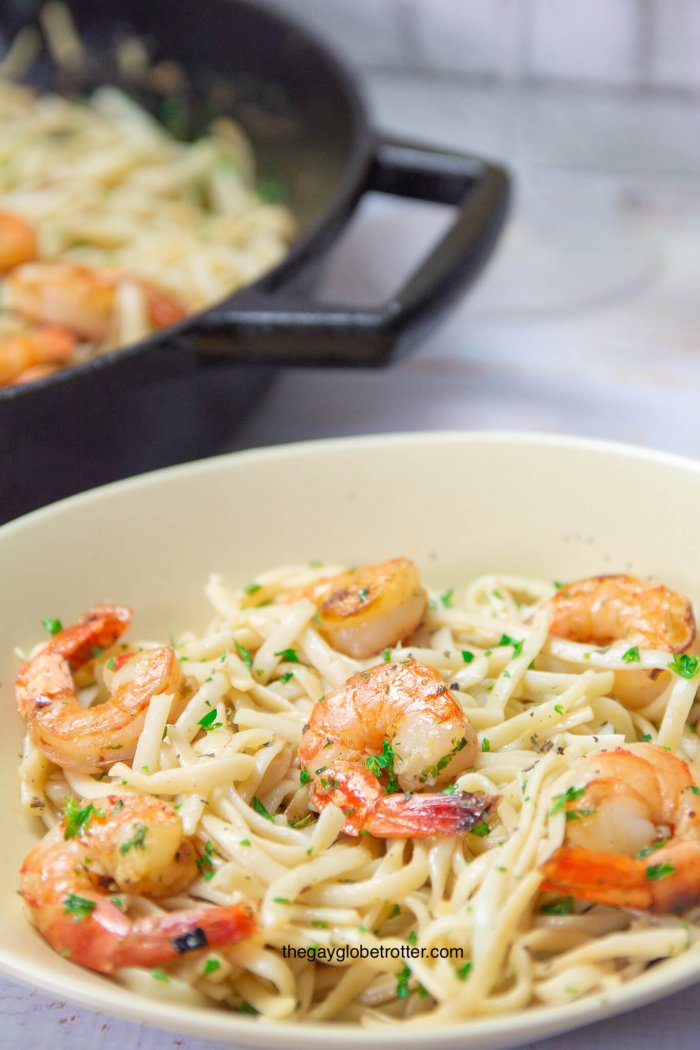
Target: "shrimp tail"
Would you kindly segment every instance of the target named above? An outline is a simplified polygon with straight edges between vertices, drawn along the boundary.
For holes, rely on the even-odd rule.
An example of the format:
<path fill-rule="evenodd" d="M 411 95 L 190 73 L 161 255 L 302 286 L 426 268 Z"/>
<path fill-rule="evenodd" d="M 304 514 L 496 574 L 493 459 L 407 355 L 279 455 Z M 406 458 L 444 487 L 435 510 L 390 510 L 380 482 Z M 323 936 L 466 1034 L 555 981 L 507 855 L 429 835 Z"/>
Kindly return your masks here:
<path fill-rule="evenodd" d="M 331 802 L 342 809 L 348 820 L 342 831 L 353 836 L 365 832 L 380 838 L 395 837 L 425 837 L 437 835 L 449 836 L 466 833 L 482 822 L 496 800 L 492 796 L 460 792 L 449 794 L 435 794 L 387 793 L 370 770 L 349 764 L 333 766 L 326 777 L 317 777 L 310 800 L 319 811 Z"/>
<path fill-rule="evenodd" d="M 653 905 L 653 897 L 645 865 L 638 859 L 621 854 L 598 852 L 564 846 L 556 850 L 542 868 L 545 877 L 541 886 L 541 890 L 563 893 L 596 903 L 625 908 L 648 909 Z"/>
<path fill-rule="evenodd" d="M 112 962 L 112 968 L 127 966 L 153 967 L 171 961 L 189 952 L 209 948 L 219 948 L 233 945 L 254 935 L 257 931 L 257 922 L 252 908 L 245 904 L 237 904 L 233 906 L 202 908 L 170 913 L 137 921 L 132 924 L 128 934 L 120 943 Z"/>

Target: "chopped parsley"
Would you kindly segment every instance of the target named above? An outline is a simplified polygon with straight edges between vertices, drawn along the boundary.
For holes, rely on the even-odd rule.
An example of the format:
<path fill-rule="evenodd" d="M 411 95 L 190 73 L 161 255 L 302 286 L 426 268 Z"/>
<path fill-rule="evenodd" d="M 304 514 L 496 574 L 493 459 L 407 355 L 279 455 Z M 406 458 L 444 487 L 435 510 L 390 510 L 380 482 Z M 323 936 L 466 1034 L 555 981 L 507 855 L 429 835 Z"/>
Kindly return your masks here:
<path fill-rule="evenodd" d="M 640 654 L 638 646 L 633 646 L 624 652 L 621 658 L 624 663 L 640 662 Z"/>
<path fill-rule="evenodd" d="M 248 670 L 252 669 L 252 655 L 249 649 L 239 643 L 238 641 L 234 640 L 234 646 L 239 656 Z"/>
<path fill-rule="evenodd" d="M 251 805 L 252 809 L 259 815 L 270 821 L 274 821 L 274 814 L 269 813 L 261 801 L 255 796 L 252 798 Z"/>
<path fill-rule="evenodd" d="M 652 740 L 652 736 L 650 733 L 647 733 L 643 734 L 642 739 L 645 742 L 651 742 Z"/>
<path fill-rule="evenodd" d="M 456 974 L 459 980 L 465 981 L 468 976 L 472 968 L 472 963 L 473 962 L 469 961 L 461 967 L 456 970 Z"/>
<path fill-rule="evenodd" d="M 273 902 L 284 905 L 291 905 L 292 902 L 287 898 L 281 897 L 273 898 Z"/>
<path fill-rule="evenodd" d="M 490 752 L 491 747 L 490 742 L 488 738 L 484 737 L 481 743 L 481 752 Z"/>
<path fill-rule="evenodd" d="M 563 705 L 559 704 L 555 704 L 554 709 L 558 714 L 563 715 L 564 711 Z"/>
<path fill-rule="evenodd" d="M 393 919 L 401 914 L 401 908 L 399 904 L 395 903 L 388 917 L 389 919 Z"/>
<path fill-rule="evenodd" d="M 567 915 L 572 914 L 574 907 L 574 901 L 572 896 L 568 896 L 559 898 L 541 906 L 540 913 L 555 915 Z"/>
<path fill-rule="evenodd" d="M 569 803 L 576 801 L 582 797 L 585 792 L 585 788 L 581 788 L 577 789 L 570 787 L 562 794 L 555 796 L 553 800 L 554 804 L 550 811 L 550 816 L 555 814 L 564 810 Z"/>
<path fill-rule="evenodd" d="M 436 777 L 443 770 L 447 767 L 455 755 L 461 751 L 467 744 L 466 738 L 462 737 L 448 753 L 442 756 L 434 766 L 427 767 L 424 771 L 425 776 Z"/>
<path fill-rule="evenodd" d="M 462 650 L 461 655 L 464 663 L 467 664 L 471 663 L 474 659 L 474 653 L 468 650 Z"/>
<path fill-rule="evenodd" d="M 300 769 L 300 785 L 303 786 L 309 783 L 313 779 L 311 774 L 305 769 Z"/>
<path fill-rule="evenodd" d="M 329 927 L 328 923 L 322 920 L 313 920 L 311 925 L 315 928 L 320 929 L 325 929 Z"/>
<path fill-rule="evenodd" d="M 110 656 L 105 665 L 108 670 L 112 671 L 114 670 L 116 661 L 114 656 Z"/>
<path fill-rule="evenodd" d="M 365 767 L 379 779 L 385 771 L 389 777 L 389 782 L 386 789 L 387 793 L 394 793 L 400 790 L 394 769 L 394 761 L 397 756 L 393 750 L 390 741 L 385 739 L 382 745 L 382 754 L 369 756 L 365 760 Z"/>
<path fill-rule="evenodd" d="M 295 829 L 302 829 L 311 825 L 315 823 L 315 818 L 313 814 L 309 813 L 291 825 Z"/>
<path fill-rule="evenodd" d="M 399 972 L 397 976 L 396 995 L 398 999 L 403 1000 L 407 998 L 409 994 L 409 988 L 408 983 L 411 976 L 411 971 L 408 965 L 405 964 Z"/>
<path fill-rule="evenodd" d="M 62 630 L 62 624 L 60 619 L 48 617 L 44 617 L 41 622 L 44 629 L 48 631 L 52 636 L 58 633 Z"/>
<path fill-rule="evenodd" d="M 656 841 L 647 847 L 640 850 L 637 856 L 640 860 L 664 846 L 668 842 L 668 838 L 666 837 Z"/>
<path fill-rule="evenodd" d="M 668 666 L 670 670 L 687 679 L 692 679 L 697 673 L 700 666 L 700 657 L 692 656 L 686 653 L 674 654 L 672 662 Z"/>
<path fill-rule="evenodd" d="M 196 864 L 202 878 L 206 881 L 212 879 L 215 873 L 215 869 L 211 859 L 213 854 L 213 845 L 211 841 L 207 841 L 204 848 L 204 853 L 196 858 Z"/>
<path fill-rule="evenodd" d="M 151 975 L 154 980 L 160 981 L 166 983 L 170 981 L 170 976 L 161 969 L 158 968 L 151 971 Z"/>
<path fill-rule="evenodd" d="M 221 722 L 216 722 L 217 714 L 216 708 L 212 708 L 212 710 L 208 712 L 197 723 L 207 732 L 213 731 L 214 729 L 221 728 L 222 724 Z"/>
<path fill-rule="evenodd" d="M 522 650 L 524 643 L 524 639 L 517 640 L 504 633 L 501 638 L 498 644 L 500 646 L 513 646 L 513 659 L 519 656 Z"/>
<path fill-rule="evenodd" d="M 384 662 L 390 662 L 392 657 L 392 651 L 389 647 L 383 651 L 383 658 Z"/>
<path fill-rule="evenodd" d="M 453 604 L 454 590 L 451 588 L 440 595 L 440 601 L 444 608 L 451 608 Z"/>
<path fill-rule="evenodd" d="M 246 847 L 250 847 L 251 845 L 251 840 L 247 839 L 242 839 L 244 840 L 240 840 L 240 845 Z"/>
<path fill-rule="evenodd" d="M 274 655 L 287 662 L 296 663 L 300 663 L 298 655 L 294 648 L 288 648 L 274 653 Z"/>
<path fill-rule="evenodd" d="M 358 592 L 358 597 L 361 604 L 365 603 L 369 595 L 369 588 L 365 586 L 360 588 Z"/>
<path fill-rule="evenodd" d="M 413 946 L 417 944 L 418 939 L 418 935 L 415 931 L 411 931 L 406 938 L 407 943 Z"/>
<path fill-rule="evenodd" d="M 203 976 L 208 976 L 218 971 L 222 967 L 219 961 L 213 958 L 210 958 L 206 960 L 203 970 Z"/>
<path fill-rule="evenodd" d="M 253 581 L 246 584 L 243 589 L 245 594 L 250 595 L 254 594 L 261 589 L 261 585 L 254 581 Z"/>
<path fill-rule="evenodd" d="M 65 798 L 64 814 L 65 822 L 64 839 L 69 840 L 75 837 L 81 836 L 86 829 L 93 815 L 101 817 L 104 815 L 103 811 L 97 808 L 91 803 L 84 807 L 80 807 L 74 798 Z"/>
<path fill-rule="evenodd" d="M 64 912 L 73 916 L 73 921 L 81 921 L 89 917 L 96 907 L 96 902 L 71 893 L 64 901 Z"/>
<path fill-rule="evenodd" d="M 280 680 L 281 684 L 285 684 L 289 682 L 294 676 L 294 672 L 287 672 L 281 676 Z"/>
<path fill-rule="evenodd" d="M 235 1009 L 240 1013 L 252 1015 L 258 1015 L 259 1011 L 250 1003 L 246 1001 L 242 1001 Z"/>
<path fill-rule="evenodd" d="M 669 876 L 675 872 L 675 867 L 669 863 L 662 863 L 662 864 L 651 866 L 646 869 L 646 878 L 655 880 L 664 878 Z"/>
<path fill-rule="evenodd" d="M 146 836 L 148 829 L 146 825 L 141 823 L 133 825 L 134 834 L 132 838 L 121 844 L 120 849 L 120 854 L 127 854 L 131 849 L 138 848 L 144 849 Z"/>
<path fill-rule="evenodd" d="M 488 823 L 483 821 L 478 824 L 472 829 L 471 828 L 471 833 L 479 837 L 483 837 L 487 836 L 490 830 Z"/>
<path fill-rule="evenodd" d="M 696 795 L 700 795 L 700 788 L 694 785 L 688 785 L 687 790 Z"/>

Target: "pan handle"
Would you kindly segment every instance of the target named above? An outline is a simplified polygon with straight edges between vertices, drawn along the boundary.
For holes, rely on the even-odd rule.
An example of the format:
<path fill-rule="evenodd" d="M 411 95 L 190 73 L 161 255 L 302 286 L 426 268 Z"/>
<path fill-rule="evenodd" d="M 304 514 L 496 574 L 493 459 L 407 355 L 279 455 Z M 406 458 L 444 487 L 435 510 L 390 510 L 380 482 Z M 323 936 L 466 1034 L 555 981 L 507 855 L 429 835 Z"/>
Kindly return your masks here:
<path fill-rule="evenodd" d="M 453 224 L 394 296 L 380 307 L 367 309 L 315 303 L 284 287 L 284 281 L 273 289 L 262 283 L 241 292 L 205 314 L 183 333 L 183 339 L 200 354 L 210 358 L 260 362 L 358 365 L 385 364 L 394 353 L 404 352 L 478 275 L 493 250 L 505 218 L 509 197 L 509 179 L 503 168 L 477 157 L 391 140 L 379 141 L 363 192 L 375 191 L 409 198 L 454 205 L 458 209 Z"/>

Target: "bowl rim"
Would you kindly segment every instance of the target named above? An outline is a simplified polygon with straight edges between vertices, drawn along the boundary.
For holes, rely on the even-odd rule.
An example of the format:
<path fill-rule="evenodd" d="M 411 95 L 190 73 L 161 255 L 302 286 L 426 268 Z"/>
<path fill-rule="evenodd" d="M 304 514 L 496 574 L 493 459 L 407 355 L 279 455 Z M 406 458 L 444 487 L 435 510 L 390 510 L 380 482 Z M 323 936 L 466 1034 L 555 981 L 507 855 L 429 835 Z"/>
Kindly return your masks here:
<path fill-rule="evenodd" d="M 700 981 L 700 954 L 692 948 L 610 992 L 586 997 L 564 1006 L 538 1006 L 489 1018 L 474 1017 L 440 1027 L 391 1025 L 369 1029 L 348 1023 L 283 1021 L 257 1023 L 231 1012 L 155 999 L 114 983 L 101 986 L 96 975 L 53 957 L 30 970 L 0 944 L 0 972 L 12 979 L 112 1017 L 139 1022 L 190 1035 L 248 1046 L 269 1046 L 282 1039 L 291 1046 L 325 1046 L 330 1037 L 338 1047 L 357 1047 L 370 1033 L 372 1041 L 384 1047 L 406 1045 L 416 1048 L 432 1040 L 451 1047 L 465 1044 L 504 1047 L 582 1027 L 668 996 Z M 176 483 L 179 477 L 225 471 L 230 463 L 254 464 L 310 458 L 319 453 L 422 444 L 461 444 L 466 446 L 511 445 L 599 454 L 680 470 L 700 477 L 700 460 L 634 444 L 563 434 L 498 430 L 447 430 L 372 434 L 348 437 L 318 439 L 232 452 L 123 479 L 65 498 L 0 526 L 0 554 L 4 540 L 57 514 L 71 514 L 106 497 L 135 494 L 145 486 Z"/>

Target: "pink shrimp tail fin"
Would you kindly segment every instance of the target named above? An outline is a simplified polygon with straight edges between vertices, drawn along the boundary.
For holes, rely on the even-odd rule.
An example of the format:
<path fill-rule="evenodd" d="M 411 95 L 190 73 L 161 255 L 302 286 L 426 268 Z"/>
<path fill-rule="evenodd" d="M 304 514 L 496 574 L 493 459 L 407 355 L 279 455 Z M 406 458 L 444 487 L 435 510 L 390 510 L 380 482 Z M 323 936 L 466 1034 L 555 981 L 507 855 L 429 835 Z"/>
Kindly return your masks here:
<path fill-rule="evenodd" d="M 495 800 L 492 796 L 460 792 L 449 794 L 413 794 L 400 792 L 387 794 L 375 776 L 365 768 L 348 764 L 332 767 L 325 776 L 316 778 L 312 793 L 312 802 L 320 811 L 331 802 L 342 809 L 348 820 L 343 830 L 346 834 L 357 835 L 362 831 L 378 837 L 418 837 L 458 835 L 469 831 L 484 821 Z"/>
<path fill-rule="evenodd" d="M 541 890 L 563 893 L 584 900 L 617 907 L 647 909 L 652 906 L 652 897 L 645 866 L 640 860 L 620 854 L 595 852 L 577 848 L 560 847 L 542 867 L 545 879 L 541 886 Z"/>
<path fill-rule="evenodd" d="M 113 963 L 113 969 L 125 966 L 153 967 L 165 963 L 192 951 L 230 946 L 250 937 L 257 931 L 257 922 L 252 908 L 244 903 L 230 906 L 195 909 L 167 914 L 134 922 L 127 937 L 121 943 Z"/>

